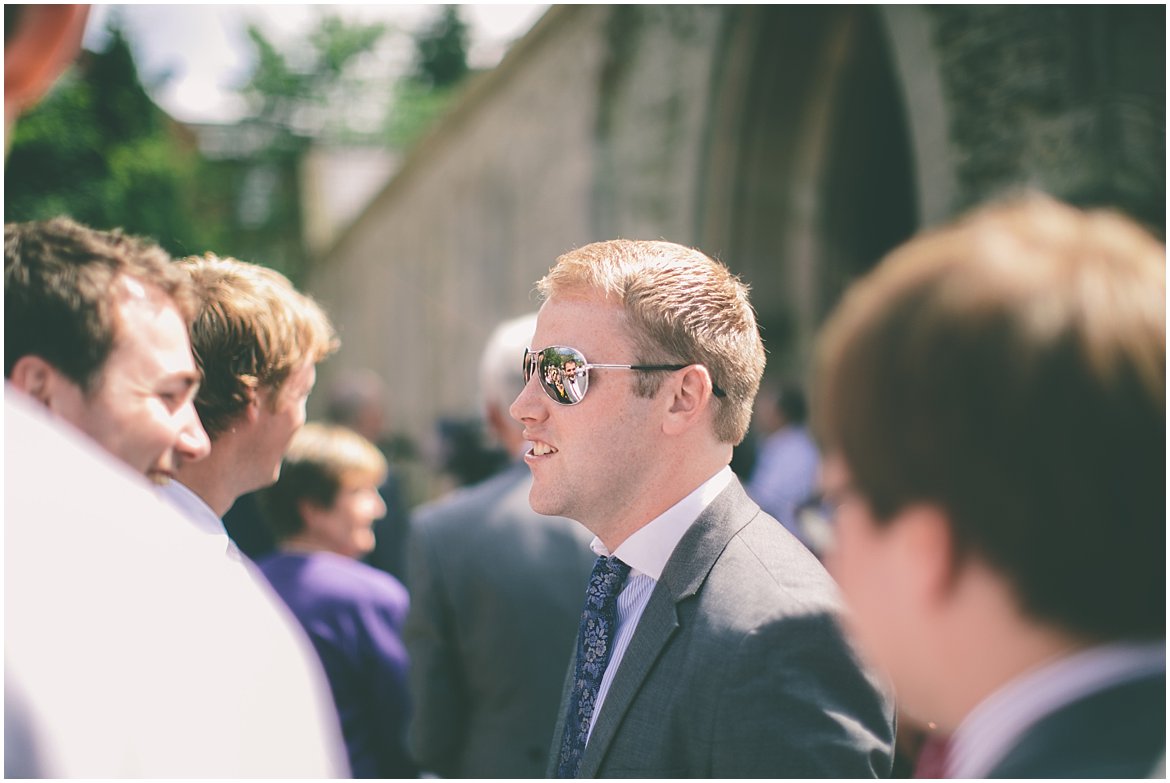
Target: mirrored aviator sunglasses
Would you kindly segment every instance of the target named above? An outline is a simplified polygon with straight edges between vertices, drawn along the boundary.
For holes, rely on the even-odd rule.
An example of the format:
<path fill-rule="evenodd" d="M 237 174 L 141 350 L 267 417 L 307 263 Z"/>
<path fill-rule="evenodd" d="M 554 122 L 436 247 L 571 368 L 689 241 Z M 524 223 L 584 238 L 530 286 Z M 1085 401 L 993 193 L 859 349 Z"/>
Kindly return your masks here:
<path fill-rule="evenodd" d="M 688 364 L 654 365 L 590 364 L 579 350 L 564 346 L 550 346 L 537 351 L 526 349 L 523 358 L 523 375 L 526 385 L 535 372 L 544 391 L 553 401 L 563 405 L 575 405 L 583 400 L 589 385 L 589 371 L 596 369 L 619 369 L 641 371 L 676 371 L 691 365 Z M 718 396 L 723 396 L 722 390 L 715 386 L 714 393 Z"/>

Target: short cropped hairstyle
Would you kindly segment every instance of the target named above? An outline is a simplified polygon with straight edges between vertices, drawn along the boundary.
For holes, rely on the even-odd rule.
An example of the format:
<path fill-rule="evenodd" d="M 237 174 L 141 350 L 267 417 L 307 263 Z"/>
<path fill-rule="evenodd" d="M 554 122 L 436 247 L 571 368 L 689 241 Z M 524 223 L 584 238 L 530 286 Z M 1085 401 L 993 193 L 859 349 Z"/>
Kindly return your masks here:
<path fill-rule="evenodd" d="M 24 356 L 39 356 L 88 393 L 96 382 L 118 338 L 118 299 L 110 293 L 123 275 L 159 289 L 172 299 L 185 320 L 189 321 L 194 313 L 189 280 L 160 247 L 148 241 L 115 231 L 96 231 L 63 217 L 44 221 L 5 225 L 5 288 L 5 378 L 11 377 L 15 363 Z"/>
<path fill-rule="evenodd" d="M 747 288 L 727 267 L 697 250 L 664 241 L 616 240 L 589 244 L 560 256 L 549 273 L 536 284 L 543 298 L 580 291 L 595 291 L 624 306 L 639 364 L 695 363 L 706 366 L 714 384 L 727 394 L 724 398 L 713 396 L 715 434 L 721 441 L 736 444 L 742 441 L 750 424 L 752 408 L 764 369 L 765 355 Z M 637 394 L 648 397 L 658 392 L 664 377 L 658 373 L 638 373 Z"/>
<path fill-rule="evenodd" d="M 370 441 L 344 426 L 314 423 L 305 424 L 294 436 L 284 458 L 278 481 L 261 492 L 261 506 L 264 516 L 277 539 L 283 540 L 302 532 L 305 524 L 299 509 L 301 501 L 309 501 L 323 508 L 333 507 L 342 487 L 351 482 L 368 482 L 376 486 L 385 480 L 388 470 L 387 460 Z"/>
<path fill-rule="evenodd" d="M 1162 245 L 1124 217 L 1104 212 L 1083 212 L 1035 194 L 984 208 L 955 224 L 924 235 L 899 248 L 848 293 L 824 329 L 818 349 L 813 414 L 823 447 L 844 457 L 856 491 L 867 501 L 879 523 L 889 523 L 902 508 L 920 502 L 936 505 L 947 513 L 960 559 L 973 555 L 1003 576 L 1026 615 L 1091 639 L 1165 635 L 1165 251 Z"/>
<path fill-rule="evenodd" d="M 204 379 L 194 402 L 204 427 L 212 440 L 230 428 L 232 422 L 244 411 L 254 393 L 263 387 L 278 392 L 292 371 L 307 361 L 320 362 L 340 346 L 330 320 L 314 300 L 296 290 L 282 274 L 264 267 L 210 254 L 182 259 L 180 265 L 192 279 L 198 310 L 191 327 L 191 342 Z"/>

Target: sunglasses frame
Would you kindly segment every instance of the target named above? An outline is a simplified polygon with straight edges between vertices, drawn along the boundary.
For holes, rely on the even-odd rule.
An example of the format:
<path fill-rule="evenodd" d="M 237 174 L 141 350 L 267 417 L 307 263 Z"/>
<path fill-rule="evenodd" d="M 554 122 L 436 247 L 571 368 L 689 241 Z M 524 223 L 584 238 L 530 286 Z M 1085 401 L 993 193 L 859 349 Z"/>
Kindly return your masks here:
<path fill-rule="evenodd" d="M 524 381 L 527 385 L 533 374 L 537 375 L 539 384 L 549 398 L 560 405 L 569 406 L 577 405 L 584 400 L 589 387 L 587 372 L 593 369 L 621 369 L 637 371 L 675 371 L 683 369 L 694 364 L 645 365 L 590 363 L 580 350 L 570 346 L 550 345 L 535 351 L 529 348 L 525 348 L 522 363 Z M 543 366 L 544 353 L 549 350 L 557 350 L 571 352 L 581 359 L 580 365 L 570 372 L 577 376 L 586 373 L 585 389 L 578 400 L 561 399 L 554 390 L 550 388 L 545 378 Z M 713 385 L 713 393 L 718 397 L 724 397 L 725 393 L 717 386 Z M 557 368 L 564 372 L 563 366 Z"/>

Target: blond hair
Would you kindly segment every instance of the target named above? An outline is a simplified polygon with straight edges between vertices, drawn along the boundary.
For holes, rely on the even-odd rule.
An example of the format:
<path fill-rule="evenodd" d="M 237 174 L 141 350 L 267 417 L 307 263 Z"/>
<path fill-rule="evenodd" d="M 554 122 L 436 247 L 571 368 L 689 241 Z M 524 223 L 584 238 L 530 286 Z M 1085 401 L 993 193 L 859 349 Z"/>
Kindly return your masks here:
<path fill-rule="evenodd" d="M 340 346 L 331 322 L 316 301 L 297 291 L 285 277 L 272 269 L 210 254 L 180 261 L 193 283 L 199 310 L 191 326 L 191 343 L 204 378 L 195 403 L 205 429 L 213 440 L 228 428 L 260 388 L 268 388 L 278 393 L 291 372 L 308 361 L 318 363 Z"/>
<path fill-rule="evenodd" d="M 766 359 L 754 312 L 748 300 L 748 287 L 719 262 L 694 249 L 663 241 L 616 240 L 589 244 L 560 256 L 549 273 L 536 284 L 543 298 L 578 291 L 595 291 L 623 306 L 639 364 L 692 363 L 706 366 L 714 385 L 726 393 L 724 397 L 713 396 L 714 430 L 718 440 L 738 445 L 746 433 Z M 635 389 L 639 395 L 648 397 L 658 392 L 664 376 L 657 373 L 640 373 Z"/>

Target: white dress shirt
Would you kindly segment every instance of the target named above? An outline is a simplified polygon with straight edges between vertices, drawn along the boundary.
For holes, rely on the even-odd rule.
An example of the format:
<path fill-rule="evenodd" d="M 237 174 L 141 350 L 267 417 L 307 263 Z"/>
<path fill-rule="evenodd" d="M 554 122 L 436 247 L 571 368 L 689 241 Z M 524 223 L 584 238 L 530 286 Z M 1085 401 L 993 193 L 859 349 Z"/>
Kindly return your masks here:
<path fill-rule="evenodd" d="M 627 538 L 612 554 L 630 566 L 631 570 L 617 602 L 617 627 L 613 649 L 601 682 L 590 722 L 590 736 L 616 672 L 635 632 L 643 612 L 668 560 L 681 539 L 704 510 L 731 482 L 733 475 L 730 466 L 726 466 L 683 499 Z M 590 546 L 598 556 L 612 555 L 599 538 L 595 537 Z"/>
<path fill-rule="evenodd" d="M 157 487 L 158 494 L 177 508 L 196 530 L 208 537 L 209 542 L 224 552 L 235 557 L 238 551 L 229 537 L 221 519 L 200 496 L 178 481 L 173 479 L 166 484 Z"/>
<path fill-rule="evenodd" d="M 1011 749 L 1024 732 L 1044 717 L 1092 693 L 1165 670 L 1165 641 L 1147 643 L 1116 643 L 1092 647 L 1061 658 L 1017 677 L 980 702 L 962 721 L 950 740 L 946 770 L 948 778 L 984 778 Z"/>

